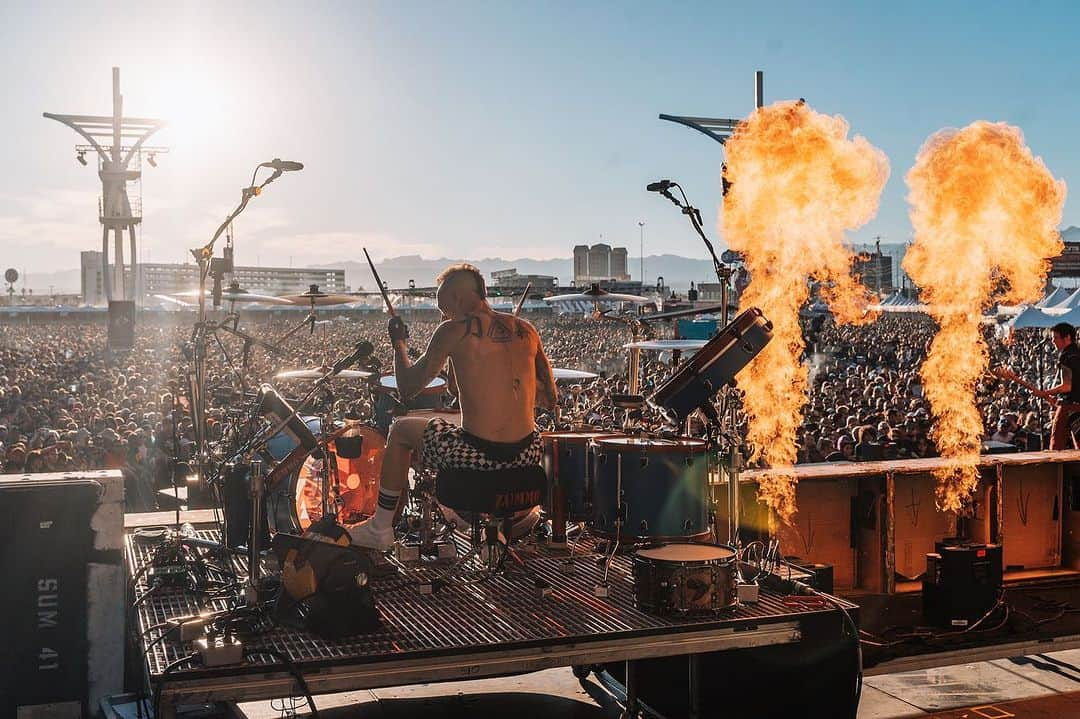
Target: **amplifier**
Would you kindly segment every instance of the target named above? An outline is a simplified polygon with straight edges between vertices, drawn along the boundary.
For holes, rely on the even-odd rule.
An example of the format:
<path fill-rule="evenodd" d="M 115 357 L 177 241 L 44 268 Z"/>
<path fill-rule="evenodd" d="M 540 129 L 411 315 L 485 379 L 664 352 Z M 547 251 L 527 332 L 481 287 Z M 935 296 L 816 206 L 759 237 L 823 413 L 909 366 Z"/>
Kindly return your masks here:
<path fill-rule="evenodd" d="M 76 719 L 94 714 L 101 698 L 122 690 L 124 642 L 124 582 L 122 551 L 124 485 L 120 471 L 0 476 L 0 565 L 4 570 L 5 591 L 0 594 L 0 616 L 4 616 L 4 649 L 0 657 L 0 719 Z"/>
<path fill-rule="evenodd" d="M 935 543 L 936 552 L 927 554 L 927 569 L 923 581 L 922 599 L 924 620 L 931 625 L 955 628 L 964 628 L 975 622 L 993 607 L 1003 584 L 1002 546 L 998 544 L 978 544 L 956 539 L 946 539 Z"/>

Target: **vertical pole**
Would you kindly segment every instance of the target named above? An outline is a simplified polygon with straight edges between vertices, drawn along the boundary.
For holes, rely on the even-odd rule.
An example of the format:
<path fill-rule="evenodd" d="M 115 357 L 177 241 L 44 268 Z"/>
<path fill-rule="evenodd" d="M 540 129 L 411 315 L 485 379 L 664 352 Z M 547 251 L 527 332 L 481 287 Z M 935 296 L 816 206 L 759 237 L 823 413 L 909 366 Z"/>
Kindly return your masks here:
<path fill-rule="evenodd" d="M 127 299 L 124 271 L 124 256 L 122 228 L 114 228 L 114 275 L 115 279 L 114 286 L 118 295 L 118 299 L 122 300 Z"/>
<path fill-rule="evenodd" d="M 113 95 L 113 136 L 112 159 L 116 169 L 120 169 L 119 164 L 121 160 L 121 137 L 122 115 L 122 97 L 120 93 L 120 71 L 119 67 L 112 67 Z"/>
<path fill-rule="evenodd" d="M 134 223 L 128 226 L 130 246 L 131 264 L 131 276 L 132 298 L 138 305 L 140 296 L 138 277 L 138 265 L 136 251 L 136 237 Z"/>
<path fill-rule="evenodd" d="M 102 281 L 106 305 L 112 298 L 112 279 L 110 274 L 109 259 L 109 229 L 108 225 L 103 225 L 102 246 Z"/>
<path fill-rule="evenodd" d="M 763 89 L 763 80 L 764 72 L 758 69 L 755 73 L 755 108 L 762 108 L 764 104 Z"/>
<path fill-rule="evenodd" d="M 639 221 L 640 241 L 640 276 L 643 289 L 645 282 L 645 266 L 644 243 L 644 228 L 645 224 L 644 221 Z"/>

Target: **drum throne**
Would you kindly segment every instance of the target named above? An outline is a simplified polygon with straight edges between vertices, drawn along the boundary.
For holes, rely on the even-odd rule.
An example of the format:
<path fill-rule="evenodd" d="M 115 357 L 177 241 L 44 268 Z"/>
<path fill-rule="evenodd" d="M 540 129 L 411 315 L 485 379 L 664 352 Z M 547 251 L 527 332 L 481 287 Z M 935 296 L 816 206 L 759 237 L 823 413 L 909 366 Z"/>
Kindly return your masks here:
<path fill-rule="evenodd" d="M 479 558 L 484 562 L 483 573 L 488 576 L 513 570 L 528 577 L 543 595 L 550 593 L 550 585 L 529 572 L 524 562 L 514 548 L 513 530 L 515 519 L 542 503 L 547 491 L 547 477 L 540 464 L 497 470 L 481 470 L 457 468 L 445 468 L 439 471 L 435 483 L 437 501 L 470 523 L 471 548 L 431 587 L 432 592 L 454 579 L 460 579 L 472 571 L 473 560 Z"/>

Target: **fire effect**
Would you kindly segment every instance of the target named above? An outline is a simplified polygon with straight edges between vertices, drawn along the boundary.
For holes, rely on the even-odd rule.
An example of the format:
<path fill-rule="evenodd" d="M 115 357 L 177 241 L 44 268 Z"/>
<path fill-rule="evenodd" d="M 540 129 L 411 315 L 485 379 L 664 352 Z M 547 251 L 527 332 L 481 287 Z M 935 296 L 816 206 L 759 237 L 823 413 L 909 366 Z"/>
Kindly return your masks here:
<path fill-rule="evenodd" d="M 1063 247 L 1057 231 L 1066 195 L 1065 183 L 1054 178 L 1043 162 L 1026 147 L 1021 129 L 1006 124 L 978 121 L 961 130 L 944 130 L 927 139 L 907 177 L 914 241 L 902 263 L 940 327 L 920 372 L 935 421 L 934 440 L 941 455 L 956 462 L 938 472 L 937 503 L 942 511 L 962 511 L 978 481 L 976 464 L 984 427 L 975 400 L 975 385 L 988 365 L 988 353 L 979 330 L 981 313 L 991 302 L 1030 302 L 1039 298 L 1049 266 L 1048 259 L 1060 253 Z"/>
<path fill-rule="evenodd" d="M 756 110 L 737 129 L 727 143 L 727 177 L 733 181 L 724 203 L 721 228 L 730 248 L 742 252 L 752 279 L 739 300 L 742 308 L 758 307 L 773 324 L 774 338 L 746 369 L 738 382 L 745 393 L 744 407 L 749 417 L 748 439 L 755 448 L 753 459 L 762 459 L 771 467 L 791 467 L 797 458 L 796 434 L 801 422 L 808 384 L 808 370 L 801 360 L 805 348 L 798 315 L 809 295 L 808 279 L 824 282 L 823 295 L 840 322 L 859 322 L 871 319 L 866 312 L 869 294 L 850 273 L 853 256 L 843 242 L 845 231 L 861 226 L 877 212 L 879 197 L 890 173 L 886 155 L 860 136 L 848 139 L 849 124 L 841 117 L 819 114 L 801 101 L 787 101 Z M 789 523 L 796 510 L 794 478 L 781 472 L 760 483 L 759 498 L 775 510 L 782 520 Z"/>

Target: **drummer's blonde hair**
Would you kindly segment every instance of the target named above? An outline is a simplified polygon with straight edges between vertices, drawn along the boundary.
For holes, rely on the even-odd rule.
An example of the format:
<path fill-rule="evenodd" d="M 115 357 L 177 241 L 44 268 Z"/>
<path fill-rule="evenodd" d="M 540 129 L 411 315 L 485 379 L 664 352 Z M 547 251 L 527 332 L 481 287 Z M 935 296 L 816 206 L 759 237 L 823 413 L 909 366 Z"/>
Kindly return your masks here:
<path fill-rule="evenodd" d="M 476 266 L 468 263 L 457 263 L 447 267 L 437 276 L 436 281 L 440 285 L 457 274 L 468 274 L 474 279 L 475 287 L 481 298 L 486 298 L 486 284 L 482 274 Z"/>

